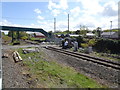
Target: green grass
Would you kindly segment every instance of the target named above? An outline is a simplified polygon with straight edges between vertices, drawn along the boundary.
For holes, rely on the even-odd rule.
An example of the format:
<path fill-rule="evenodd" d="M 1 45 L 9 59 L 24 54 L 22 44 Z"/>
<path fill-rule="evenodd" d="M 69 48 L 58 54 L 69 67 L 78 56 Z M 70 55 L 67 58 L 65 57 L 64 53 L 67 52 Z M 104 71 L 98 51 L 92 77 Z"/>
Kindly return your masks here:
<path fill-rule="evenodd" d="M 39 79 L 39 85 L 40 83 L 43 87 L 50 88 L 101 88 L 105 87 L 99 84 L 95 81 L 79 73 L 72 68 L 70 67 L 59 64 L 57 62 L 53 61 L 49 61 L 45 60 L 44 55 L 44 53 L 42 52 L 38 53 L 34 53 L 22 54 L 22 49 L 20 49 L 18 50 L 21 56 L 24 60 L 23 62 L 26 66 L 30 68 L 30 72 L 33 76 L 34 77 Z"/>
<path fill-rule="evenodd" d="M 33 37 L 29 39 L 33 41 L 35 40 L 39 40 L 44 41 L 46 39 L 44 38 L 36 38 Z"/>
<path fill-rule="evenodd" d="M 120 61 L 119 59 L 111 57 L 106 55 L 106 56 L 101 55 L 105 53 L 100 53 L 94 52 L 89 55 L 91 55 L 95 56 L 109 60 L 118 61 Z"/>

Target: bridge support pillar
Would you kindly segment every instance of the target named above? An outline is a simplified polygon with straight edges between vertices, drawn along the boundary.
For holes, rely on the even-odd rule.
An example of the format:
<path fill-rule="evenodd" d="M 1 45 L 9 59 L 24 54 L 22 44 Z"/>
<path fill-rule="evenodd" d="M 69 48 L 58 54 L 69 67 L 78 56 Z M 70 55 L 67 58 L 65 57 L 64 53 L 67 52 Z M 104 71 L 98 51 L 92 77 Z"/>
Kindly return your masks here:
<path fill-rule="evenodd" d="M 12 43 L 14 41 L 13 32 L 14 31 L 10 31 L 12 32 Z"/>

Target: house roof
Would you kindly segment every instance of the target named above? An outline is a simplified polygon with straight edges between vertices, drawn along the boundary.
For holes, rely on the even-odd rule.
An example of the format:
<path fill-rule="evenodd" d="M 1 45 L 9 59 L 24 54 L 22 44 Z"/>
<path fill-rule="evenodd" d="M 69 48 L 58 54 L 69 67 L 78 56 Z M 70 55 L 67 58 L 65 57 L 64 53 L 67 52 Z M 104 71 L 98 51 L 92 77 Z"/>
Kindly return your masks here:
<path fill-rule="evenodd" d="M 104 32 L 100 35 L 112 35 L 116 33 L 117 32 Z"/>

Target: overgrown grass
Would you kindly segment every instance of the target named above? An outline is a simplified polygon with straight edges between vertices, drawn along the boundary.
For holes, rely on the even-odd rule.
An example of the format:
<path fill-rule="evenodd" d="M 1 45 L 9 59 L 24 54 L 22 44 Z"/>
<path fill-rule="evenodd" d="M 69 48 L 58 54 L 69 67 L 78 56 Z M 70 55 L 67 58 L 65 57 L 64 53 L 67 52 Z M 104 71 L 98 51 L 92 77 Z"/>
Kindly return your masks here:
<path fill-rule="evenodd" d="M 38 78 L 38 83 L 42 85 L 43 87 L 48 88 L 102 88 L 103 86 L 99 84 L 95 81 L 79 73 L 72 68 L 67 66 L 61 65 L 54 61 L 47 61 L 43 56 L 44 53 L 43 52 L 35 53 L 22 54 L 22 49 L 20 49 L 18 50 L 21 56 L 24 60 L 23 63 L 30 68 L 30 72 L 34 77 Z"/>
<path fill-rule="evenodd" d="M 89 55 L 91 55 L 95 56 L 109 60 L 118 61 L 120 61 L 120 59 L 119 59 L 105 55 L 103 54 L 105 53 L 100 53 L 94 52 Z M 119 56 L 116 54 L 112 54 L 110 55 Z"/>
<path fill-rule="evenodd" d="M 35 40 L 39 40 L 44 41 L 46 39 L 44 38 L 36 38 L 33 37 L 29 39 L 33 41 Z"/>

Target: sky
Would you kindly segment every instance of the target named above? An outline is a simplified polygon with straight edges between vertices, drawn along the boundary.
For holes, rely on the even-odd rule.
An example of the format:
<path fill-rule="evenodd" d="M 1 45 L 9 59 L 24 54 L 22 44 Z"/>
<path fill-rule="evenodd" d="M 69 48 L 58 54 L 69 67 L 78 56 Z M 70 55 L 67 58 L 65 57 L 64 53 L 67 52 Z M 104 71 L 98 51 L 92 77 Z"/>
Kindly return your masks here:
<path fill-rule="evenodd" d="M 88 27 L 88 29 L 92 30 L 98 28 L 96 27 L 100 27 L 103 29 L 101 30 L 110 29 L 111 22 L 109 21 L 112 21 L 112 28 L 118 28 L 118 4 L 119 0 L 39 0 L 35 1 L 27 0 L 26 2 L 24 1 L 10 0 L 8 3 L 8 0 L 2 0 L 0 7 L 2 6 L 1 11 L 2 14 L 0 14 L 0 25 L 6 26 L 15 26 L 26 27 L 41 28 L 45 30 L 46 31 L 54 31 L 54 18 L 56 18 L 56 30 L 63 31 L 67 30 L 68 26 L 68 13 L 69 15 L 69 27 L 71 31 L 75 31 L 80 29 L 80 25 L 84 25 Z"/>

